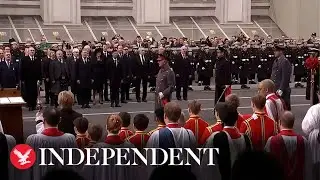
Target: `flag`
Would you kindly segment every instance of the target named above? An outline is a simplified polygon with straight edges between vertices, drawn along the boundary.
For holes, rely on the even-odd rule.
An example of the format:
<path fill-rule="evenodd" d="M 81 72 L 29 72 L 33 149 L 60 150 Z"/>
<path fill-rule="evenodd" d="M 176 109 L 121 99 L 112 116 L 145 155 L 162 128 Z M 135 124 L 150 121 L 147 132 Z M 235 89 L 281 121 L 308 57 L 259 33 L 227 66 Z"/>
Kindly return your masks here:
<path fill-rule="evenodd" d="M 226 88 L 225 93 L 225 97 L 226 97 L 232 93 L 232 90 L 231 85 L 227 87 Z"/>

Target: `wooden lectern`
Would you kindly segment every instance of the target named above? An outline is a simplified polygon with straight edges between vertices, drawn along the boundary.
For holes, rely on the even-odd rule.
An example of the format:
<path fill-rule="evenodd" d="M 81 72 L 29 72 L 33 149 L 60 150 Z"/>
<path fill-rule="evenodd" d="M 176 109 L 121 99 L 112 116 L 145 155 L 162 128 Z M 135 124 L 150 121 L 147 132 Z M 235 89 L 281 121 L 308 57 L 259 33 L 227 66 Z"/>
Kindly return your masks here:
<path fill-rule="evenodd" d="M 23 131 L 23 122 L 22 111 L 22 107 L 25 103 L 21 96 L 21 94 L 19 90 L 12 88 L 7 88 L 3 89 L 0 89 L 0 119 L 2 123 L 3 129 L 5 134 L 13 135 L 17 143 L 22 143 L 24 142 Z"/>

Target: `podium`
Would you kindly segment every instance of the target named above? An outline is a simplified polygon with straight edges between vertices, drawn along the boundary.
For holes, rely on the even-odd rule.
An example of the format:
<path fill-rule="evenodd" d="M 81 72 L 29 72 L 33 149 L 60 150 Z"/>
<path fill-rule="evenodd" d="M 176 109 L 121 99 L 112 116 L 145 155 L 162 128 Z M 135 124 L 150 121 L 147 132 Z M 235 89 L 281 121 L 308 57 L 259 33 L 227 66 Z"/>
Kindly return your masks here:
<path fill-rule="evenodd" d="M 22 111 L 22 107 L 25 103 L 25 102 L 21 96 L 21 92 L 20 91 L 16 89 L 6 88 L 7 89 L 0 90 L 0 120 L 1 120 L 4 132 L 6 134 L 12 135 L 15 139 L 17 143 L 22 143 L 24 142 L 23 131 L 23 122 Z"/>

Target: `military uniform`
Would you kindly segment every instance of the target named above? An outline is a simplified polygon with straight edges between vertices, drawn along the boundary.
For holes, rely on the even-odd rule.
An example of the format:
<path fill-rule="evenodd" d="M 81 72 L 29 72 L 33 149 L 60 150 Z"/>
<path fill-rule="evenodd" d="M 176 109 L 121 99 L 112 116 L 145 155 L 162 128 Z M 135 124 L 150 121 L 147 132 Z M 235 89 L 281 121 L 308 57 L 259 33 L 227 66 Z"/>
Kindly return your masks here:
<path fill-rule="evenodd" d="M 257 70 L 258 62 L 259 56 L 258 58 L 259 54 L 259 51 L 260 49 L 256 47 L 252 47 L 252 49 L 251 47 L 249 51 L 250 53 L 250 58 L 248 72 L 249 70 L 249 77 L 248 75 L 249 83 L 251 84 L 255 84 L 255 78 Z"/>
<path fill-rule="evenodd" d="M 172 94 L 173 90 L 174 92 L 175 80 L 175 74 L 168 64 L 159 70 L 156 80 L 155 102 L 155 109 L 157 109 L 164 106 L 164 101 L 170 102 Z M 160 93 L 164 94 L 163 95 L 163 97 L 161 100 L 159 94 Z"/>
<path fill-rule="evenodd" d="M 202 52 L 201 57 L 200 55 L 199 61 L 197 64 L 197 71 L 199 76 L 199 80 L 202 80 L 204 87 L 205 85 L 204 90 L 211 90 L 210 85 L 210 80 L 213 75 L 213 72 L 214 62 L 212 58 L 212 54 L 210 54 L 210 52 L 206 51 L 208 52 Z"/>
<path fill-rule="evenodd" d="M 304 48 L 299 47 L 301 48 L 296 49 L 296 57 L 295 55 L 293 63 L 294 67 L 294 77 L 295 75 L 294 81 L 296 82 L 295 87 L 302 87 L 304 86 L 300 83 L 302 79 L 305 75 L 305 71 L 306 71 L 304 64 L 305 64 L 305 60 L 304 53 L 305 55 Z"/>
<path fill-rule="evenodd" d="M 239 69 L 241 61 L 240 59 L 241 55 L 241 50 L 238 48 L 233 48 L 230 50 L 230 54 L 231 68 L 233 82 L 236 83 L 234 84 L 238 83 L 239 75 L 239 70 L 241 69 Z"/>
<path fill-rule="evenodd" d="M 240 79 L 241 88 L 250 88 L 246 85 L 247 83 L 248 78 L 250 63 L 250 51 L 249 53 L 248 49 L 243 49 L 241 55 L 241 62 L 239 67 L 239 71 Z"/>
<path fill-rule="evenodd" d="M 268 60 L 268 53 L 266 49 L 262 49 L 258 52 L 260 52 L 258 64 L 257 69 L 257 77 L 259 82 L 263 81 L 262 80 L 270 78 L 270 76 L 268 76 L 268 71 L 270 71 L 271 67 L 270 65 L 269 67 Z"/>

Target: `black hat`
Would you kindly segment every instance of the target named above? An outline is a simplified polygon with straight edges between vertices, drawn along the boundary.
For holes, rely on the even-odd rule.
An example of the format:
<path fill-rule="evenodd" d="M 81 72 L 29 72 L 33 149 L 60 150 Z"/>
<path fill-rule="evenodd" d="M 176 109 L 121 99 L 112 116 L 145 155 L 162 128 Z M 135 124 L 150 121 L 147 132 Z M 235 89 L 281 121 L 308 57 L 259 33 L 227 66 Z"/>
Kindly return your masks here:
<path fill-rule="evenodd" d="M 316 35 L 315 31 L 313 34 L 312 32 L 312 36 L 316 36 Z"/>
<path fill-rule="evenodd" d="M 285 50 L 285 48 L 283 44 L 279 44 L 275 45 L 275 50 L 277 51 L 281 51 Z"/>
<path fill-rule="evenodd" d="M 106 41 L 106 38 L 105 37 L 101 37 L 101 41 Z"/>
<path fill-rule="evenodd" d="M 13 43 L 11 42 L 15 42 L 17 41 L 13 38 L 9 39 L 9 44 Z"/>
<path fill-rule="evenodd" d="M 218 49 L 219 50 L 222 52 L 225 52 L 226 51 L 224 47 L 223 46 L 219 46 Z"/>

